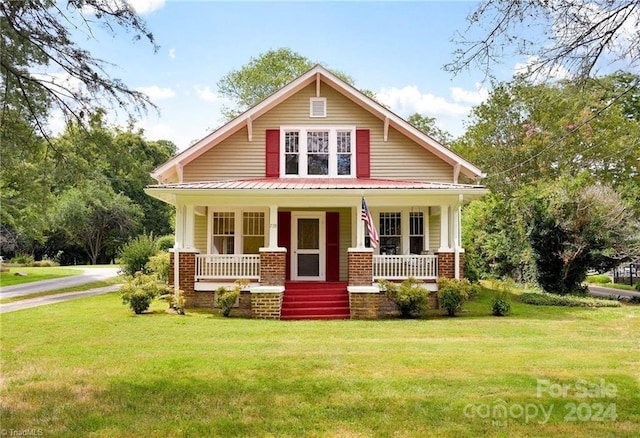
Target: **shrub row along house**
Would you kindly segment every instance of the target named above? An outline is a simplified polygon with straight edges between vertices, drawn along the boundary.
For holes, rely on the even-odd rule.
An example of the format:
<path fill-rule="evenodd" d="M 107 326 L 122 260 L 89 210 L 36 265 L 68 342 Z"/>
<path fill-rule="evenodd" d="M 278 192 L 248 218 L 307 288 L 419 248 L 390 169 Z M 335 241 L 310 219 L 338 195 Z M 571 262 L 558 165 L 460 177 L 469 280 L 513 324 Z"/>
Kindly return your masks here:
<path fill-rule="evenodd" d="M 147 193 L 176 207 L 176 237 L 170 281 L 183 291 L 188 307 L 213 307 L 215 289 L 241 279 L 251 281 L 239 298 L 239 310 L 260 318 L 377 318 L 385 308 L 376 279 L 401 280 L 411 276 L 423 280 L 434 290 L 436 277 L 458 278 L 463 274 L 464 256 L 460 236 L 461 205 L 486 194 L 486 189 L 478 184 L 482 171 L 319 65 L 160 166 L 152 175 L 159 184 L 147 187 Z M 378 236 L 371 236 L 363 218 L 364 199 L 367 206 Z"/>

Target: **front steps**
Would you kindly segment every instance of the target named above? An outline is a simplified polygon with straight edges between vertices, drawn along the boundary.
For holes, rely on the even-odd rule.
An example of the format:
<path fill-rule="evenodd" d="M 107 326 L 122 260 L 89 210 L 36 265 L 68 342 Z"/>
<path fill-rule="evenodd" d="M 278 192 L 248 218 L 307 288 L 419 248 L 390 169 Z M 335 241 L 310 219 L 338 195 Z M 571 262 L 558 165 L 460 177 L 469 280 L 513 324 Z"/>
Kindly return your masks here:
<path fill-rule="evenodd" d="M 286 282 L 281 312 L 281 320 L 337 319 L 350 319 L 349 296 L 347 290 L 347 283 L 341 282 L 323 282 L 319 283 L 313 282 Z"/>

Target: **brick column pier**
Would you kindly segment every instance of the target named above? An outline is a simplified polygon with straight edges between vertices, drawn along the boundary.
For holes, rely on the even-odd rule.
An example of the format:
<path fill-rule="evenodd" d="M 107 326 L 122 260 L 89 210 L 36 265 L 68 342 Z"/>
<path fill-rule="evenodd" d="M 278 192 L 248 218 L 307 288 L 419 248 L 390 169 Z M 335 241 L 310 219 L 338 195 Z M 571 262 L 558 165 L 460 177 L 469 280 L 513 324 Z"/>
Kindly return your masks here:
<path fill-rule="evenodd" d="M 178 287 L 182 292 L 185 299 L 185 307 L 194 307 L 197 305 L 195 297 L 195 290 L 194 286 L 195 282 L 196 264 L 196 255 L 200 252 L 193 250 L 173 249 L 170 255 L 169 280 L 169 284 L 172 289 L 175 287 L 174 269 L 175 251 L 178 251 L 178 261 L 179 275 Z"/>
<path fill-rule="evenodd" d="M 260 253 L 260 286 L 256 287 L 251 290 L 251 314 L 253 318 L 268 319 L 279 319 L 281 314 L 282 301 L 284 293 L 284 286 L 286 278 L 286 248 L 261 248 Z"/>
<path fill-rule="evenodd" d="M 350 313 L 351 319 L 375 319 L 379 317 L 380 301 L 380 293 L 378 287 L 373 285 L 373 250 L 368 248 L 349 248 L 348 253 L 348 286 L 350 306 Z"/>

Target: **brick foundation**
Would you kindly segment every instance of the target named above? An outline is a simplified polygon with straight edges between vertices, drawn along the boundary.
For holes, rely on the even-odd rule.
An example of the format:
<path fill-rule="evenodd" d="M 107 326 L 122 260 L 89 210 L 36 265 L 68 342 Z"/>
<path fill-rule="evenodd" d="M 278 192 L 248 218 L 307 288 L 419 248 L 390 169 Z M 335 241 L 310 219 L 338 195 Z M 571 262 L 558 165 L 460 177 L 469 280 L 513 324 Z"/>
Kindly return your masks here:
<path fill-rule="evenodd" d="M 180 252 L 178 249 L 179 282 L 178 287 L 183 293 L 185 300 L 185 307 L 198 307 L 198 300 L 201 298 L 196 298 L 196 293 L 194 288 L 196 259 L 197 252 L 190 251 L 188 252 Z M 169 279 L 169 286 L 173 289 L 175 284 L 174 271 L 174 265 L 175 253 L 171 253 L 170 256 Z"/>
<path fill-rule="evenodd" d="M 253 293 L 250 298 L 251 302 L 251 315 L 253 318 L 266 319 L 280 319 L 283 295 L 283 293 Z"/>
<path fill-rule="evenodd" d="M 352 319 L 377 319 L 379 316 L 379 309 L 380 293 L 349 293 L 350 317 Z"/>

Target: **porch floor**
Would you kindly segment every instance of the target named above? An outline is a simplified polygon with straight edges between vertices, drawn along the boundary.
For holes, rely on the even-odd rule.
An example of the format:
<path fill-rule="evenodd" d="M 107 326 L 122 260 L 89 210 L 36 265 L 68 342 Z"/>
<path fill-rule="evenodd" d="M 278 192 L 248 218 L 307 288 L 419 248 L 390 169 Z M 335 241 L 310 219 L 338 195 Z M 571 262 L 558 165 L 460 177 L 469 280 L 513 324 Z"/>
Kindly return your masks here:
<path fill-rule="evenodd" d="M 283 320 L 326 319 L 350 319 L 349 297 L 346 282 L 286 282 L 282 305 L 281 318 Z"/>

